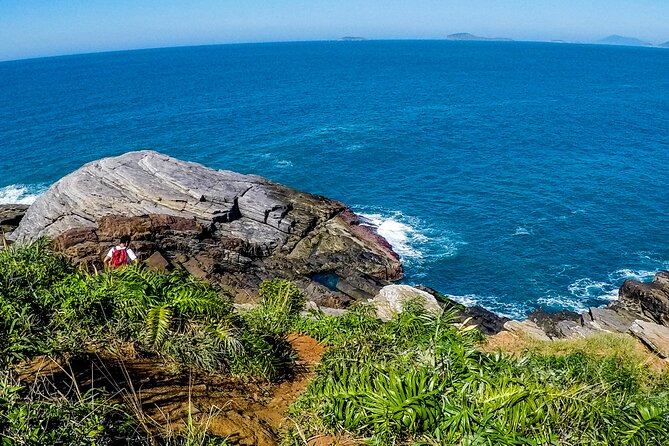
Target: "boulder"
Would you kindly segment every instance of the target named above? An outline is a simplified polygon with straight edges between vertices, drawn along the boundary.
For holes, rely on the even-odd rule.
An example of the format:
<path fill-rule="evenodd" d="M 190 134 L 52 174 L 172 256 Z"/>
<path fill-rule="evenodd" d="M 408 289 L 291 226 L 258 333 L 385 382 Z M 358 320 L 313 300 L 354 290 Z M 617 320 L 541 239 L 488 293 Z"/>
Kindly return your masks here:
<path fill-rule="evenodd" d="M 377 295 L 371 301 L 376 309 L 376 314 L 379 319 L 386 321 L 390 320 L 399 313 L 401 313 L 405 304 L 411 301 L 417 301 L 421 303 L 426 310 L 432 313 L 437 314 L 442 311 L 441 307 L 435 298 L 429 293 L 407 285 L 387 285 L 381 289 Z"/>
<path fill-rule="evenodd" d="M 669 326 L 669 271 L 657 272 L 652 282 L 644 283 L 636 281 L 630 280 L 625 281 L 619 291 L 619 299 L 610 307 L 615 310 L 623 310 L 629 313 L 641 316 L 662 325 Z"/>
<path fill-rule="evenodd" d="M 145 262 L 148 268 L 154 271 L 164 272 L 168 271 L 171 267 L 170 262 L 165 259 L 160 253 L 161 252 L 155 251 Z"/>
<path fill-rule="evenodd" d="M 142 260 L 157 251 L 171 264 L 184 267 L 194 274 L 217 283 L 241 302 L 250 302 L 257 298 L 257 288 L 263 280 L 279 277 L 296 281 L 307 295 L 320 305 L 345 306 L 351 301 L 374 296 L 383 286 L 403 276 L 399 257 L 385 240 L 361 222 L 349 208 L 339 202 L 293 189 L 258 176 L 211 169 L 196 163 L 181 161 L 153 151 L 139 151 L 91 162 L 52 185 L 28 210 L 11 237 L 18 243 L 27 243 L 42 237 L 52 238 L 55 247 L 70 256 L 76 263 L 99 264 L 104 254 L 120 235 L 131 235 L 131 246 Z M 312 286 L 312 276 L 323 274 L 339 277 L 340 284 L 335 291 Z M 317 291 L 316 296 L 309 296 L 309 290 Z"/>
<path fill-rule="evenodd" d="M 635 320 L 631 325 L 630 332 L 641 341 L 662 358 L 667 359 L 669 358 L 669 327 L 668 327 L 651 322 L 639 320 Z"/>

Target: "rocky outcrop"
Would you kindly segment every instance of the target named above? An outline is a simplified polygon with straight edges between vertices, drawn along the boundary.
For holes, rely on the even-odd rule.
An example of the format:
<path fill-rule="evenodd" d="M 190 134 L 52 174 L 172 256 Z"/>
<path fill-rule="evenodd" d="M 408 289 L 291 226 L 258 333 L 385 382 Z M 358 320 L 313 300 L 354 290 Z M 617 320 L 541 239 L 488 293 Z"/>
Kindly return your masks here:
<path fill-rule="evenodd" d="M 11 237 L 12 233 L 20 223 L 28 208 L 28 205 L 14 204 L 0 204 L 0 250 L 12 242 Z"/>
<path fill-rule="evenodd" d="M 133 238 L 131 245 L 143 260 L 158 252 L 167 264 L 155 256 L 160 268 L 183 267 L 195 275 L 207 278 L 219 284 L 241 302 L 255 300 L 257 287 L 262 280 L 280 277 L 293 280 L 317 303 L 330 307 L 344 306 L 352 300 L 373 297 L 387 282 L 401 278 L 402 268 L 397 255 L 385 240 L 360 222 L 355 214 L 342 203 L 295 190 L 258 176 L 210 169 L 199 164 L 181 161 L 153 151 L 140 151 L 92 162 L 57 182 L 31 206 L 12 237 L 19 244 L 45 237 L 53 238 L 54 246 L 79 263 L 99 265 L 104 254 L 119 236 L 128 234 Z M 323 275 L 335 277 L 334 285 L 330 287 L 311 279 Z"/>
<path fill-rule="evenodd" d="M 656 273 L 653 282 L 645 283 L 629 280 L 624 282 L 619 291 L 619 299 L 606 307 L 592 308 L 580 314 L 568 311 L 549 313 L 539 310 L 529 315 L 526 321 L 508 321 L 504 326 L 505 330 L 515 335 L 545 341 L 568 338 L 580 338 L 603 332 L 628 334 L 634 336 L 652 351 L 662 358 L 669 359 L 669 271 Z"/>
<path fill-rule="evenodd" d="M 669 326 L 669 271 L 657 272 L 652 282 L 644 283 L 631 280 L 625 281 L 619 291 L 619 298 L 611 307 L 616 310 L 622 310 L 634 314 L 641 315 L 661 325 Z"/>
<path fill-rule="evenodd" d="M 651 322 L 639 320 L 635 320 L 630 327 L 630 332 L 642 342 L 651 350 L 655 352 L 659 356 L 665 360 L 669 359 L 669 327 L 664 326 Z"/>

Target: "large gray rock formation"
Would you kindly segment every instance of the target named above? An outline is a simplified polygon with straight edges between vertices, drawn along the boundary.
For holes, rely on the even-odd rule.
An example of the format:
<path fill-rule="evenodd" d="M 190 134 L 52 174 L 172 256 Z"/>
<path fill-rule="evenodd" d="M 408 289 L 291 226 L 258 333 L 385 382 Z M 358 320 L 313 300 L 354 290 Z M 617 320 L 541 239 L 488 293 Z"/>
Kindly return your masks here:
<path fill-rule="evenodd" d="M 109 247 L 120 235 L 129 234 L 133 239 L 132 245 L 145 259 L 157 251 L 173 265 L 180 265 L 197 275 L 206 277 L 220 284 L 240 301 L 252 301 L 261 280 L 280 277 L 294 280 L 316 302 L 332 307 L 344 306 L 351 300 L 373 297 L 389 281 L 401 278 L 402 270 L 399 258 L 386 241 L 360 222 L 350 209 L 338 202 L 292 189 L 258 176 L 211 169 L 195 163 L 185 162 L 151 151 L 140 151 L 92 162 L 57 182 L 32 205 L 12 236 L 19 244 L 45 237 L 53 239 L 55 246 L 79 263 L 98 264 Z M 328 277 L 327 286 L 311 279 L 315 277 Z"/>

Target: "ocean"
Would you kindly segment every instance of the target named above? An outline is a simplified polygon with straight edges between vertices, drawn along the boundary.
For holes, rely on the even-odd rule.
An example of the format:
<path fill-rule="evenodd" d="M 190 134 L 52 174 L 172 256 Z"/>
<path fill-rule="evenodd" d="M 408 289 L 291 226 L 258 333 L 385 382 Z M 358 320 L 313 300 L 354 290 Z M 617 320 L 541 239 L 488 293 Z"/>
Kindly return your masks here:
<path fill-rule="evenodd" d="M 146 148 L 218 168 L 258 174 L 288 185 L 345 202 L 388 239 L 405 263 L 407 284 L 425 284 L 464 303 L 480 305 L 510 317 L 521 318 L 536 308 L 580 310 L 610 302 L 625 279 L 649 280 L 656 271 L 669 268 L 669 49 L 509 42 L 365 41 L 223 45 L 119 52 L 0 62 L 0 202 L 30 203 L 53 182 L 91 160 Z"/>

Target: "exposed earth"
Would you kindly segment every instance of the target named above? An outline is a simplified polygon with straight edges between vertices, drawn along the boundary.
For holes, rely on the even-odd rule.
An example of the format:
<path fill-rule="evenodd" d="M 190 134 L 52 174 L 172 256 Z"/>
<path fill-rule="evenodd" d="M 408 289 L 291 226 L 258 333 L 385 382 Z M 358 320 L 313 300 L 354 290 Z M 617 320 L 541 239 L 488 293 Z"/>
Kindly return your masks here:
<path fill-rule="evenodd" d="M 172 370 L 158 359 L 138 356 L 130 344 L 115 352 L 102 350 L 70 361 L 57 361 L 50 358 L 40 357 L 18 367 L 19 378 L 24 382 L 33 383 L 38 380 L 45 386 L 53 386 L 66 395 L 75 388 L 83 393 L 92 387 L 105 388 L 113 394 L 115 399 L 128 403 L 139 420 L 151 430 L 164 432 L 184 429 L 191 414 L 193 422 L 206 427 L 209 432 L 215 435 L 228 438 L 233 445 L 277 446 L 280 432 L 288 426 L 287 410 L 306 388 L 325 348 L 312 338 L 300 335 L 291 335 L 287 338 L 297 357 L 294 377 L 279 383 L 255 382 L 236 379 L 229 376 Z"/>

